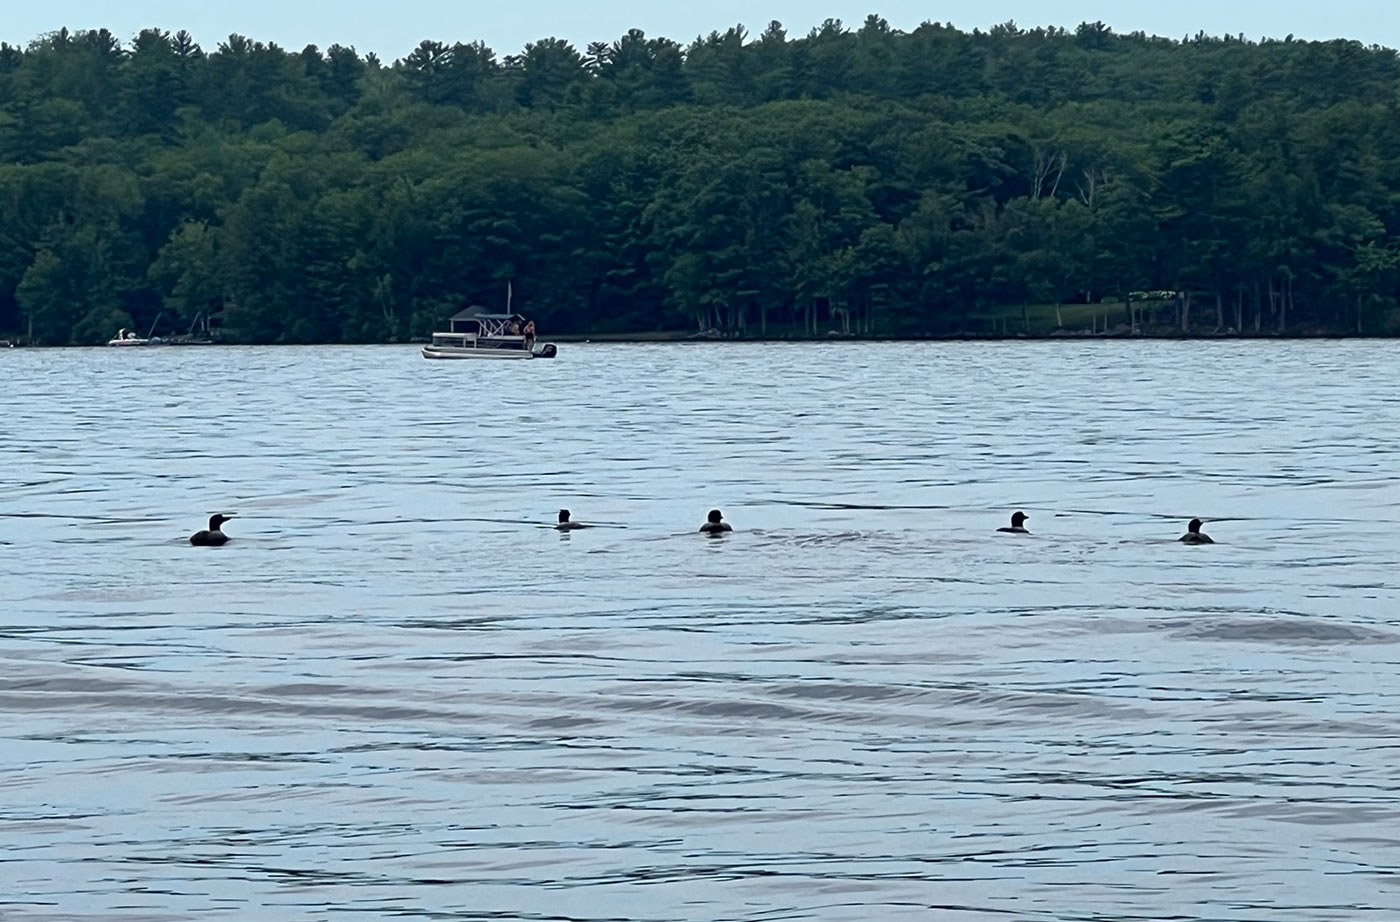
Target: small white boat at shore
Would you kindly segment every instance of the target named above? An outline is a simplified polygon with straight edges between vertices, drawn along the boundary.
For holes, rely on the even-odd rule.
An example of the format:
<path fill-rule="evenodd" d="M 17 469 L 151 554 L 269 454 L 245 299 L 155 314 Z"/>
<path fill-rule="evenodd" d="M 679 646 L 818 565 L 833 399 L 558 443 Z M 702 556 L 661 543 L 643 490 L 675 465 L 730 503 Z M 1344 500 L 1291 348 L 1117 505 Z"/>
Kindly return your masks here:
<path fill-rule="evenodd" d="M 533 323 L 519 314 L 486 314 L 479 308 L 470 308 L 450 317 L 448 332 L 434 332 L 431 343 L 422 346 L 422 357 L 429 359 L 480 359 L 503 360 L 554 358 L 558 350 L 553 343 L 536 343 Z"/>
<path fill-rule="evenodd" d="M 107 346 L 132 347 L 136 346 L 159 345 L 165 344 L 165 340 L 147 337 L 141 337 L 138 333 L 122 328 L 115 337 L 107 342 Z"/>

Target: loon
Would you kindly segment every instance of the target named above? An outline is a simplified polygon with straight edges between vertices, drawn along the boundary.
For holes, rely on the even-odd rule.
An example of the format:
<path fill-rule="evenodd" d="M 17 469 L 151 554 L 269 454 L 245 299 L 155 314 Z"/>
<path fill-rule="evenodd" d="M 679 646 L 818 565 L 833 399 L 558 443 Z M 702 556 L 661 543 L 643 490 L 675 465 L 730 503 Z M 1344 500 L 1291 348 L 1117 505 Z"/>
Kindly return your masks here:
<path fill-rule="evenodd" d="M 570 518 L 571 512 L 566 509 L 561 509 L 558 514 L 558 523 L 555 527 L 557 530 L 566 531 L 589 527 L 586 524 L 574 521 Z"/>
<path fill-rule="evenodd" d="M 1191 520 L 1188 526 L 1188 532 L 1177 540 L 1183 543 L 1193 545 L 1210 544 L 1216 543 L 1210 537 L 1200 531 L 1203 523 L 1199 518 Z"/>
<path fill-rule="evenodd" d="M 700 527 L 700 532 L 710 535 L 718 535 L 732 531 L 732 527 L 727 523 L 723 522 L 722 512 L 717 509 L 713 509 L 708 513 L 707 522 Z"/>
<path fill-rule="evenodd" d="M 1023 534 L 1029 534 L 1029 532 L 1024 526 L 1024 522 L 1030 517 L 1024 513 L 1018 511 L 1011 516 L 1011 526 L 999 528 L 998 532 L 1002 533 Z"/>
<path fill-rule="evenodd" d="M 230 515 L 216 514 L 210 517 L 208 529 L 197 532 L 190 537 L 190 544 L 197 546 L 220 546 L 226 543 L 229 539 L 220 529 L 224 522 L 234 517 Z"/>

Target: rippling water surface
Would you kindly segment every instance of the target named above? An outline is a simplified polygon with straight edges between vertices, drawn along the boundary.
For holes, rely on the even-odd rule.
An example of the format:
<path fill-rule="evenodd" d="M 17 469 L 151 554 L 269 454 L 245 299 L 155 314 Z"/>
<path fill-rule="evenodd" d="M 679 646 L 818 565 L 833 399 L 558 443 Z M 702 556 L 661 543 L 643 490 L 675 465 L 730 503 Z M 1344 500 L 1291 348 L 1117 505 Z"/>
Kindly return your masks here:
<path fill-rule="evenodd" d="M 423 362 L 411 347 L 5 351 L 0 359 L 0 919 L 10 920 L 683 920 L 1393 920 L 1400 917 L 1400 542 L 1400 386 L 1393 344 L 1352 342 L 565 346 L 554 363 Z M 215 511 L 237 512 L 226 548 L 190 548 L 185 537 Z M 737 531 L 718 541 L 694 533 L 710 506 L 720 506 Z M 560 506 L 604 527 L 562 535 L 546 527 Z M 1173 541 L 1196 514 L 1219 544 L 1188 548 Z M 1030 538 L 995 534 L 1016 508 L 1030 512 Z"/>

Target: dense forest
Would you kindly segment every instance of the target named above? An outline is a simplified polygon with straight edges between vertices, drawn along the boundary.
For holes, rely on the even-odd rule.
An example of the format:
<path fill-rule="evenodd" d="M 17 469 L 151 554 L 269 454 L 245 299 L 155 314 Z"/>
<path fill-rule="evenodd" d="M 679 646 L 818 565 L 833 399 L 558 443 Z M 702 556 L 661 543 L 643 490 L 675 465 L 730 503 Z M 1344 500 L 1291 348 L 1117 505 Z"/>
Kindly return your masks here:
<path fill-rule="evenodd" d="M 1251 333 L 1400 332 L 1400 57 L 1364 44 L 1199 36 L 1183 40 L 1116 34 L 1101 23 L 1026 31 L 1011 23 L 982 32 L 929 22 L 906 34 L 873 15 L 857 29 L 832 20 L 797 38 L 775 22 L 755 36 L 738 26 L 685 44 L 636 32 L 582 49 L 548 38 L 502 58 L 483 45 L 428 42 L 392 65 L 341 46 L 291 51 L 235 35 L 208 51 L 183 32 L 143 31 L 127 44 L 105 31 L 53 32 L 22 48 L 0 44 L 0 334 L 43 343 L 102 343 L 120 327 L 178 331 L 211 314 L 229 340 L 252 342 L 368 342 L 422 336 L 466 304 L 503 305 L 507 286 L 545 334 L 717 330 L 723 335 L 943 335 L 1018 330 L 1029 305 L 1103 304 L 1103 325 L 1139 319 L 1147 328 Z M 1143 291 L 1176 293 L 1172 300 L 1138 301 Z"/>

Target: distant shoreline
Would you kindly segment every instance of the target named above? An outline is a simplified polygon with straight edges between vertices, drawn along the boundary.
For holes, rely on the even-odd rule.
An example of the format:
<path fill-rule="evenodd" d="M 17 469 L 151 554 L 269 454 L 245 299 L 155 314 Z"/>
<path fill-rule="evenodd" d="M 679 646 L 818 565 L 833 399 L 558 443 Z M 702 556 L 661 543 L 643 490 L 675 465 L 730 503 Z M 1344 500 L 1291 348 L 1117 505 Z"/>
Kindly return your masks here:
<path fill-rule="evenodd" d="M 1344 333 L 1329 331 L 1218 333 L 1172 332 L 1106 333 L 997 334 L 965 333 L 915 335 L 837 335 L 823 337 L 777 336 L 726 336 L 712 337 L 689 334 L 644 333 L 640 334 L 568 334 L 542 337 L 542 340 L 564 343 L 801 343 L 807 344 L 893 342 L 1010 342 L 1167 341 L 1344 340 L 1400 340 L 1400 334 Z"/>
<path fill-rule="evenodd" d="M 1127 342 L 1162 341 L 1218 342 L 1223 341 L 1327 341 L 1348 340 L 1393 341 L 1400 338 L 1398 334 L 1318 332 L 1219 333 L 1119 333 L 1005 334 L 841 335 L 824 337 L 776 336 L 731 336 L 709 337 L 678 333 L 568 334 L 541 337 L 541 341 L 562 344 L 798 344 L 817 345 L 821 344 L 955 342 L 973 343 L 1123 341 Z M 226 342 L 206 345 L 200 348 L 242 347 L 389 346 L 421 346 L 430 339 L 415 337 L 407 340 L 370 342 L 332 342 L 282 343 Z M 107 344 L 28 344 L 0 339 L 0 350 L 106 349 Z M 165 350 L 165 345 L 136 348 Z M 188 347 L 171 351 L 187 352 Z"/>

